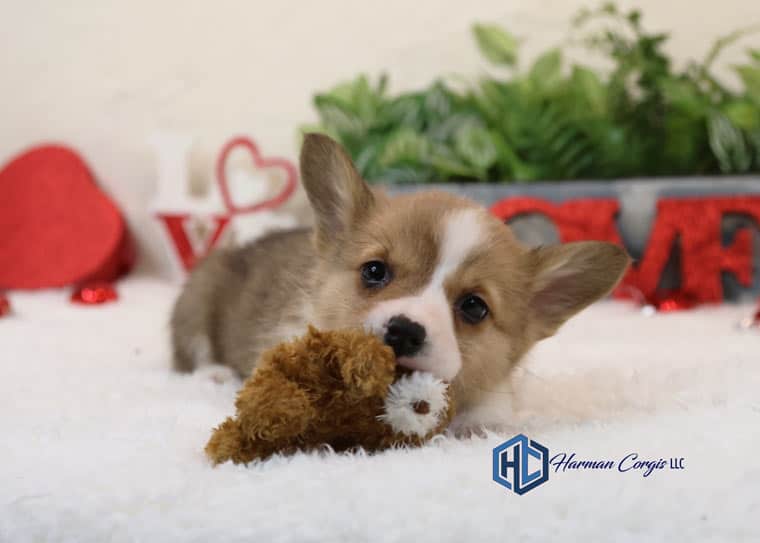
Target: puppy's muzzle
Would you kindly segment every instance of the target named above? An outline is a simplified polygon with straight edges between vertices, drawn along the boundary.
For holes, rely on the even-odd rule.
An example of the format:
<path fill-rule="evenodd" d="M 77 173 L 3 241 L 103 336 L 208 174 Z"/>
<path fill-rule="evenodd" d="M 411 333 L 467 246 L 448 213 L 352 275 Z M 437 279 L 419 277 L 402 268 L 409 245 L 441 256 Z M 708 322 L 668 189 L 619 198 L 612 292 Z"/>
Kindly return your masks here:
<path fill-rule="evenodd" d="M 386 327 L 386 332 L 383 339 L 385 344 L 393 348 L 394 352 L 397 357 L 407 356 L 407 357 L 416 355 L 421 350 L 426 338 L 426 332 L 425 327 L 403 315 L 397 315 L 388 320 Z"/>

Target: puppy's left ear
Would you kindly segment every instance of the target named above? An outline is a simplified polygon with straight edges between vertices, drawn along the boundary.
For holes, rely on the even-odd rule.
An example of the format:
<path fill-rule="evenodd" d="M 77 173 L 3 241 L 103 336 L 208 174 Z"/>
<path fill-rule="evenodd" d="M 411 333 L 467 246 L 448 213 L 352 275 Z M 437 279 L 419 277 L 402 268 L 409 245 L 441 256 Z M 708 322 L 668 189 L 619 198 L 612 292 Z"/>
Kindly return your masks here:
<path fill-rule="evenodd" d="M 619 246 L 611 243 L 590 241 L 569 243 L 550 247 L 541 247 L 531 250 L 530 257 L 533 261 L 535 273 L 531 293 L 530 309 L 532 313 L 532 323 L 538 340 L 553 335 L 566 320 L 592 303 L 605 296 L 615 287 L 625 272 L 630 262 L 629 255 Z"/>
<path fill-rule="evenodd" d="M 317 244 L 324 248 L 340 242 L 341 238 L 349 232 L 353 226 L 367 216 L 375 203 L 375 196 L 360 176 L 350 158 L 339 144 L 325 135 L 313 133 L 305 135 L 300 158 L 300 166 L 302 182 L 316 217 L 316 225 L 315 229 Z"/>

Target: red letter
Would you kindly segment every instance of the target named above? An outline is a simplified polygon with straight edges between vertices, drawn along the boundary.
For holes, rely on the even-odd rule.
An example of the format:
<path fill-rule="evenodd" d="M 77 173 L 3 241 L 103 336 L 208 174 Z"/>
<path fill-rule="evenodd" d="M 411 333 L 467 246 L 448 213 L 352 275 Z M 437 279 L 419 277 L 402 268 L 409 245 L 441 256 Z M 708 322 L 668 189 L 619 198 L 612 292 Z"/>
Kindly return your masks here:
<path fill-rule="evenodd" d="M 188 237 L 185 225 L 190 216 L 189 214 L 170 214 L 158 213 L 156 216 L 165 226 L 169 234 L 173 246 L 179 258 L 183 268 L 187 271 L 191 270 L 198 260 L 209 252 L 214 246 L 221 236 L 229 222 L 230 216 L 214 216 L 213 219 L 215 227 L 212 233 L 207 239 L 205 248 L 199 254 L 194 250 L 193 245 Z"/>
<path fill-rule="evenodd" d="M 648 257 L 650 248 L 664 240 L 669 240 L 669 247 L 679 235 L 681 248 L 681 291 L 692 296 L 699 302 L 720 302 L 723 298 L 721 271 L 732 272 L 742 285 L 750 286 L 752 281 L 752 234 L 747 228 L 736 231 L 732 244 L 724 247 L 721 238 L 721 224 L 724 213 L 738 213 L 748 215 L 760 223 L 760 196 L 739 196 L 734 197 L 717 197 L 686 199 L 664 199 L 658 202 L 658 213 L 657 220 L 648 245 L 644 260 Z M 649 289 L 657 288 L 650 278 L 644 285 Z"/>
<path fill-rule="evenodd" d="M 539 213 L 551 218 L 559 231 L 559 235 L 561 243 L 589 240 L 609 241 L 623 245 L 618 233 L 615 222 L 615 217 L 619 210 L 618 201 L 613 199 L 588 199 L 570 200 L 560 204 L 554 204 L 538 198 L 521 197 L 503 199 L 492 205 L 491 212 L 505 223 L 520 214 Z"/>

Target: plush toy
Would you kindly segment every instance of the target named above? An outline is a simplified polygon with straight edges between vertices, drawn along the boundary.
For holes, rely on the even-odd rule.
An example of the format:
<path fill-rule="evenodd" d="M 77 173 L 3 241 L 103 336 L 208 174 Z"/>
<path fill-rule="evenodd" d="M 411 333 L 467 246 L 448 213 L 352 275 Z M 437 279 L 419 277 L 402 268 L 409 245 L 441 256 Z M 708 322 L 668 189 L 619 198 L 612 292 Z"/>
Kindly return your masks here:
<path fill-rule="evenodd" d="M 407 371 L 396 365 L 393 351 L 373 336 L 359 330 L 319 331 L 311 327 L 305 336 L 292 342 L 279 345 L 263 354 L 257 367 L 238 394 L 236 402 L 237 417 L 230 417 L 214 430 L 205 450 L 214 465 L 230 460 L 236 463 L 245 463 L 280 452 L 286 454 L 327 445 L 338 451 L 359 447 L 371 452 L 397 445 L 420 445 L 447 427 L 455 412 L 449 396 L 447 384 L 428 373 Z"/>

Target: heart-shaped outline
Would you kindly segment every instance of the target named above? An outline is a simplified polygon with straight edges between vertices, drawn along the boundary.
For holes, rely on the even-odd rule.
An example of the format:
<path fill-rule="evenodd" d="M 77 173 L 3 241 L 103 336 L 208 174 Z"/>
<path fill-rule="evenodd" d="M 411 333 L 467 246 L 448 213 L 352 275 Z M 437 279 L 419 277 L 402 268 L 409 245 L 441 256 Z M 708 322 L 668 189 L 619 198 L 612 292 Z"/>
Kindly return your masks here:
<path fill-rule="evenodd" d="M 286 159 L 275 157 L 262 157 L 255 142 L 250 138 L 243 136 L 238 136 L 227 142 L 223 147 L 219 155 L 216 166 L 216 175 L 223 202 L 228 211 L 231 215 L 249 213 L 267 209 L 275 209 L 284 203 L 295 191 L 298 176 L 296 167 Z M 259 169 L 268 168 L 279 168 L 285 170 L 287 175 L 285 184 L 282 190 L 272 198 L 256 203 L 240 207 L 236 206 L 231 197 L 225 169 L 227 159 L 232 150 L 238 147 L 244 147 L 253 158 L 254 166 Z"/>

